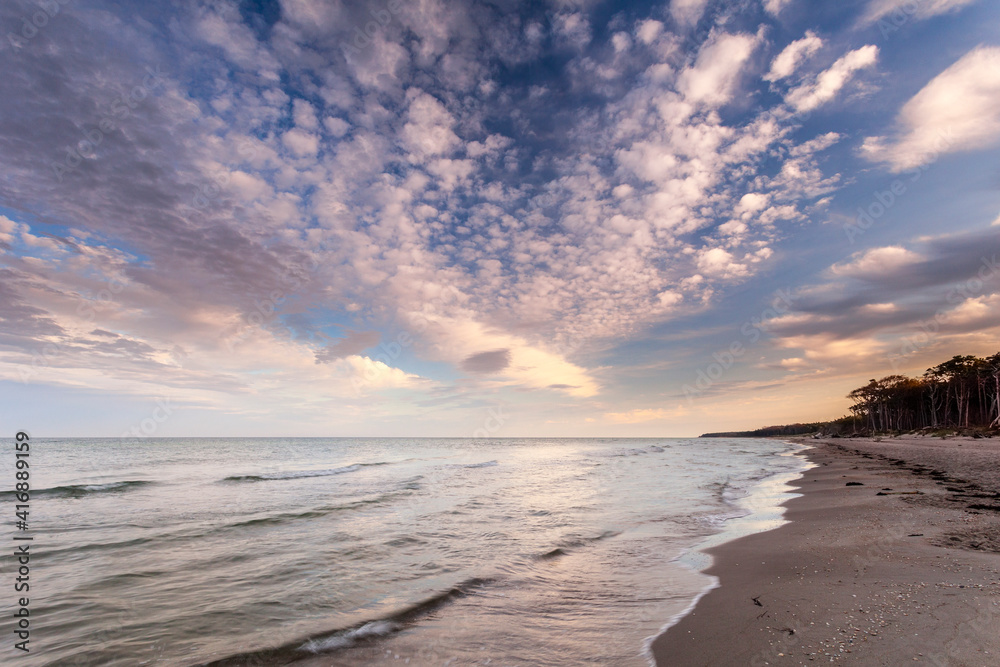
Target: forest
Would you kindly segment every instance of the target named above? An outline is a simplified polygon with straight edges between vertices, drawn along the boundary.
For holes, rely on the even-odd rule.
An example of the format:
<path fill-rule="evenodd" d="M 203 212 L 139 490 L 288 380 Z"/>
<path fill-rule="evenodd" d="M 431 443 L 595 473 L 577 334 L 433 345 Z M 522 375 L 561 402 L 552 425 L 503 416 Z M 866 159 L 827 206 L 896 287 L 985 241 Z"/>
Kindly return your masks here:
<path fill-rule="evenodd" d="M 1000 352 L 985 359 L 971 355 L 956 356 L 927 370 L 921 377 L 890 375 L 869 383 L 850 392 L 848 396 L 853 402 L 850 415 L 831 423 L 839 431 L 882 432 L 940 428 L 979 429 L 996 429 L 1000 424 Z"/>

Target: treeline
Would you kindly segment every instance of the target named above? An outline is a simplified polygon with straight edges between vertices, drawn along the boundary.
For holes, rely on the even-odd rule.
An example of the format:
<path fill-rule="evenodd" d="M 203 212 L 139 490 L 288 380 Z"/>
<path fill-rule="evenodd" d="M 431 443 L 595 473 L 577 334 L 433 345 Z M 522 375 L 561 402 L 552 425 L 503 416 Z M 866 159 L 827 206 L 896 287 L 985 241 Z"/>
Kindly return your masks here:
<path fill-rule="evenodd" d="M 921 377 L 913 378 L 900 375 L 892 375 L 871 381 L 866 385 L 850 392 L 848 396 L 854 403 L 850 408 L 851 415 L 830 424 L 852 425 L 856 431 L 873 432 L 905 431 L 929 428 L 997 428 L 1000 424 L 1000 352 L 989 357 L 957 356 L 927 370 Z"/>
<path fill-rule="evenodd" d="M 780 437 L 816 433 L 829 436 L 866 435 L 875 433 L 911 431 L 926 429 L 971 429 L 973 435 L 979 435 L 978 429 L 1000 429 L 1000 352 L 989 357 L 957 356 L 929 369 L 920 377 L 914 378 L 894 374 L 874 381 L 847 394 L 853 402 L 850 414 L 830 422 L 806 423 L 764 427 L 753 431 L 706 433 L 699 437 Z"/>
<path fill-rule="evenodd" d="M 799 423 L 788 425 L 771 426 L 758 429 L 751 431 L 731 432 L 709 433 L 703 434 L 698 437 L 709 438 L 765 437 L 774 437 L 798 435 L 814 433 L 821 430 L 827 425 L 824 421 L 819 423 L 811 423 L 805 424 Z"/>

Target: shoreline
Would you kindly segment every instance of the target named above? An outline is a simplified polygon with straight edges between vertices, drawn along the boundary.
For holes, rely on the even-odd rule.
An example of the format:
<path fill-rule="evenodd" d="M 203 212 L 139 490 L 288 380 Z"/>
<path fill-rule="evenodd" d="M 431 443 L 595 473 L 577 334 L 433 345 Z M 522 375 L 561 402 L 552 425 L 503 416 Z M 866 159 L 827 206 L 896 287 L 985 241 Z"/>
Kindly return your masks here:
<path fill-rule="evenodd" d="M 748 535 L 707 549 L 714 563 L 702 573 L 717 578 L 720 584 L 700 597 L 688 614 L 659 634 L 649 646 L 657 666 L 807 664 L 818 661 L 876 665 L 921 662 L 939 665 L 993 665 L 1000 661 L 1000 510 L 986 509 L 1000 504 L 1000 447 L 1000 442 L 988 440 L 937 441 L 911 437 L 888 440 L 789 440 L 814 447 L 800 453 L 816 465 L 791 484 L 799 495 L 784 503 L 786 523 L 773 530 Z"/>
<path fill-rule="evenodd" d="M 757 481 L 747 489 L 745 495 L 729 501 L 733 508 L 739 508 L 746 513 L 724 520 L 720 531 L 704 538 L 672 561 L 698 574 L 708 577 L 710 581 L 689 603 L 686 607 L 669 618 L 656 633 L 646 638 L 643 643 L 642 655 L 651 667 L 657 667 L 652 645 L 672 628 L 692 613 L 703 598 L 721 585 L 719 577 L 707 572 L 715 561 L 712 555 L 714 549 L 721 548 L 730 543 L 759 533 L 773 531 L 788 523 L 786 516 L 788 502 L 800 496 L 796 483 L 804 475 L 815 466 L 805 455 L 812 446 L 790 438 L 774 438 L 795 445 L 797 449 L 781 454 L 781 456 L 792 456 L 802 460 L 802 469 L 798 471 L 777 471 Z"/>

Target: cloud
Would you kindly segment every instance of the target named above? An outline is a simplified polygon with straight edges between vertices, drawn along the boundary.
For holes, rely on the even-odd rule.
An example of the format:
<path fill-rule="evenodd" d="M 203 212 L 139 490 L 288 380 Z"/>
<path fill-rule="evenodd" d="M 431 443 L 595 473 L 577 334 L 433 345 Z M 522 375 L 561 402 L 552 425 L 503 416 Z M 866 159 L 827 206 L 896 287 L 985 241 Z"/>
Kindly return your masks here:
<path fill-rule="evenodd" d="M 237 8 L 227 3 L 219 3 L 210 10 L 204 10 L 194 24 L 195 34 L 207 43 L 220 48 L 232 63 L 252 71 L 257 71 L 264 80 L 277 81 L 280 66 L 276 60 L 257 40 L 250 29 L 241 21 Z"/>
<path fill-rule="evenodd" d="M 943 154 L 980 149 L 994 145 L 1000 140 L 1000 47 L 981 47 L 974 49 L 933 79 L 903 106 L 897 118 L 898 132 L 892 137 L 868 137 L 862 148 L 863 154 L 871 160 L 888 164 L 892 171 L 897 172 L 927 164 Z"/>
<path fill-rule="evenodd" d="M 318 121 L 315 107 L 307 101 L 302 99 L 296 99 L 293 103 L 293 118 L 296 126 L 305 130 L 316 130 L 318 127 Z"/>
<path fill-rule="evenodd" d="M 894 17 L 898 15 L 907 18 L 912 17 L 923 19 L 954 11 L 971 4 L 977 0 L 871 0 L 866 9 L 859 20 L 859 27 L 866 27 L 885 17 Z"/>
<path fill-rule="evenodd" d="M 413 409 L 422 399 L 474 403 L 501 392 L 585 406 L 621 376 L 599 365 L 611 346 L 643 340 L 651 329 L 710 307 L 730 284 L 750 280 L 779 249 L 785 221 L 805 221 L 809 210 L 798 201 L 837 188 L 840 166 L 817 155 L 841 136 L 831 132 L 802 143 L 798 123 L 749 73 L 761 35 L 724 33 L 722 21 L 688 37 L 695 59 L 686 59 L 679 39 L 654 18 L 614 18 L 609 26 L 589 3 L 560 3 L 549 34 L 540 14 L 435 0 L 406 5 L 361 48 L 352 29 L 373 20 L 367 6 L 323 0 L 285 0 L 273 26 L 254 16 L 255 3 L 217 2 L 209 10 L 179 4 L 169 27 L 149 2 L 110 28 L 86 13 L 64 13 L 26 48 L 7 51 L 15 77 L 0 81 L 0 151 L 5 161 L 5 218 L 0 218 L 0 311 L 6 320 L 0 350 L 4 377 L 13 377 L 39 345 L 58 344 L 59 358 L 35 379 L 106 391 L 182 389 L 198 403 L 242 414 L 330 415 L 331 401 L 358 420 Z M 156 63 L 164 63 L 163 82 L 67 174 L 55 175 L 50 165 L 85 140 L 123 92 L 137 86 Z M 676 21 L 697 24 L 707 2 L 674 3 Z M 808 32 L 787 70 L 796 78 L 816 44 Z M 399 329 L 411 336 L 406 354 L 374 353 L 393 346 Z M 29 2 L 0 6 L 4 21 L 13 25 Z M 437 381 L 410 372 L 420 361 L 449 379 Z M 399 401 L 364 401 L 381 390 Z M 333 322 L 343 326 L 340 339 L 328 335 Z"/>
<path fill-rule="evenodd" d="M 785 100 L 799 112 L 806 112 L 811 111 L 832 100 L 857 71 L 874 66 L 877 61 L 879 52 L 878 47 L 872 45 L 868 45 L 849 52 L 836 61 L 832 66 L 817 76 L 814 82 L 803 84 L 789 92 Z"/>
<path fill-rule="evenodd" d="M 767 207 L 770 198 L 768 195 L 760 193 L 748 193 L 743 195 L 734 210 L 735 214 L 752 214 L 760 211 Z"/>
<path fill-rule="evenodd" d="M 995 333 L 982 334 L 998 324 L 995 307 L 1000 294 L 1000 235 L 992 228 L 985 231 L 920 239 L 913 249 L 898 245 L 875 248 L 855 254 L 848 262 L 833 265 L 826 273 L 826 282 L 798 289 L 792 300 L 794 311 L 770 321 L 768 327 L 781 348 L 803 349 L 816 364 L 831 363 L 837 358 L 852 360 L 854 372 L 867 373 L 872 364 L 889 366 L 889 354 L 907 358 L 914 352 L 912 341 L 922 335 L 921 353 L 962 349 L 987 349 L 995 344 Z"/>
<path fill-rule="evenodd" d="M 638 40 L 644 44 L 649 45 L 658 39 L 664 30 L 664 26 L 662 22 L 654 19 L 646 19 L 637 24 L 635 33 Z"/>
<path fill-rule="evenodd" d="M 505 369 L 510 365 L 511 357 L 510 349 L 501 349 L 492 351 L 478 353 L 469 356 L 460 363 L 462 370 L 473 373 L 495 373 Z"/>
<path fill-rule="evenodd" d="M 775 57 L 771 64 L 768 74 L 764 76 L 764 80 L 773 82 L 787 77 L 793 74 L 801 63 L 817 52 L 823 45 L 823 40 L 811 31 L 807 31 L 804 37 L 791 43 L 783 49 L 779 55 Z"/>
<path fill-rule="evenodd" d="M 327 362 L 351 356 L 355 356 L 368 349 L 373 348 L 379 343 L 381 336 L 378 331 L 348 331 L 346 336 L 332 341 L 324 347 L 316 352 L 316 362 Z"/>
<path fill-rule="evenodd" d="M 556 15 L 553 22 L 556 35 L 561 43 L 577 50 L 583 49 L 591 41 L 591 28 L 586 16 L 581 13 L 576 12 L 572 13 L 561 13 Z"/>
<path fill-rule="evenodd" d="M 758 43 L 757 38 L 751 35 L 720 33 L 702 47 L 693 66 L 684 70 L 678 78 L 678 88 L 688 101 L 721 107 L 732 99 L 742 70 Z"/>
<path fill-rule="evenodd" d="M 699 271 L 708 275 L 726 278 L 744 276 L 747 272 L 747 267 L 735 261 L 733 254 L 722 248 L 713 248 L 702 251 L 699 255 L 697 263 Z"/>
<path fill-rule="evenodd" d="M 764 0 L 764 7 L 766 11 L 776 17 L 787 5 L 791 4 L 792 0 Z"/>
<path fill-rule="evenodd" d="M 299 157 L 304 157 L 315 156 L 319 149 L 319 137 L 316 135 L 298 128 L 290 130 L 282 135 L 282 142 L 293 154 Z"/>
<path fill-rule="evenodd" d="M 864 278 L 870 279 L 882 275 L 887 275 L 897 272 L 902 268 L 911 266 L 922 260 L 921 256 L 900 246 L 888 246 L 865 251 L 857 255 L 848 263 L 834 265 L 831 269 L 834 275 Z"/>
<path fill-rule="evenodd" d="M 670 5 L 670 12 L 676 22 L 680 25 L 685 27 L 689 27 L 697 24 L 704 12 L 709 0 L 671 0 Z"/>
<path fill-rule="evenodd" d="M 331 136 L 338 138 L 342 137 L 350 130 L 350 124 L 341 118 L 333 117 L 328 117 L 324 119 L 324 126 Z"/>
<path fill-rule="evenodd" d="M 402 135 L 406 147 L 420 157 L 425 157 L 447 153 L 454 149 L 460 141 L 451 128 L 456 124 L 454 118 L 438 100 L 423 91 L 411 90 L 408 114 L 408 121 L 403 128 Z"/>

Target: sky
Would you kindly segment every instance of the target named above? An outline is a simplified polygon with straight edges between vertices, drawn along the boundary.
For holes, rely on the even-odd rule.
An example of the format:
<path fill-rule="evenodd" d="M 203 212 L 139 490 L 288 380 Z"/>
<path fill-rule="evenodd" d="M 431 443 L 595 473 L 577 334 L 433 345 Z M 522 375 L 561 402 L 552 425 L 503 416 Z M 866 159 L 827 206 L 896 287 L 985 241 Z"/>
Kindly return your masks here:
<path fill-rule="evenodd" d="M 674 0 L 670 2 L 373 0 L 173 1 L 7 0 L 0 13 L 0 424 L 38 436 L 429 436 L 474 437 L 680 436 L 842 416 L 849 390 L 891 373 L 916 374 L 956 354 L 993 354 L 1000 344 L 1000 3 L 983 0 Z"/>

